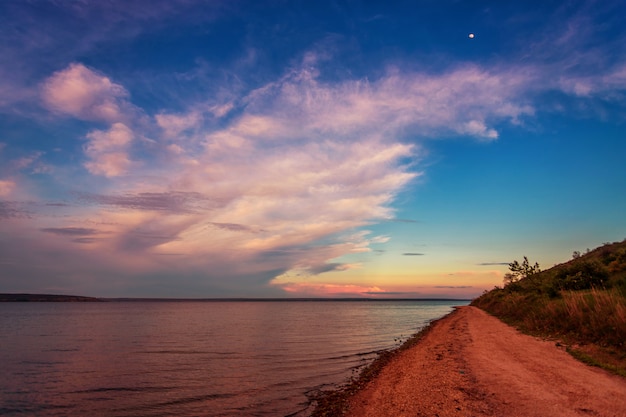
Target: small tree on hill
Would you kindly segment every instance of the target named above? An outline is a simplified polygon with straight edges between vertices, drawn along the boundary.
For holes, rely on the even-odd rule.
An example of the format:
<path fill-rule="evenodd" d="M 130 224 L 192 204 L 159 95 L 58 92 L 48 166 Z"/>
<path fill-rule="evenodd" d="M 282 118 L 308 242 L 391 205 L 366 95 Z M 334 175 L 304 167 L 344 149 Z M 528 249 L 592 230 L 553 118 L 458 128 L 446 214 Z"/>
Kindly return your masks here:
<path fill-rule="evenodd" d="M 519 281 L 521 279 L 529 277 L 537 273 L 541 272 L 538 262 L 531 266 L 526 256 L 525 255 L 521 264 L 516 260 L 509 264 L 509 269 L 511 272 L 505 274 L 504 279 L 505 285 L 515 282 Z"/>

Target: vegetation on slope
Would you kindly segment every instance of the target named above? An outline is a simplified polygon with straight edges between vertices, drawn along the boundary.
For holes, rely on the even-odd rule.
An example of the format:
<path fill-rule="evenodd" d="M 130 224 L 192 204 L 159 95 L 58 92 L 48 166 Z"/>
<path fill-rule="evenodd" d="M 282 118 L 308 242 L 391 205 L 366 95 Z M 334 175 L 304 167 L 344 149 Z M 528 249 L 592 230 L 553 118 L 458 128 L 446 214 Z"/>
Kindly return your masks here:
<path fill-rule="evenodd" d="M 571 260 L 542 272 L 537 264 L 531 266 L 526 257 L 522 263 L 515 261 L 509 265 L 511 273 L 506 274 L 503 288 L 497 287 L 474 300 L 472 304 L 529 333 L 557 339 L 559 344 L 563 343 L 572 355 L 591 364 L 600 366 L 626 377 L 626 240 L 605 245 L 584 254 L 575 251 Z"/>

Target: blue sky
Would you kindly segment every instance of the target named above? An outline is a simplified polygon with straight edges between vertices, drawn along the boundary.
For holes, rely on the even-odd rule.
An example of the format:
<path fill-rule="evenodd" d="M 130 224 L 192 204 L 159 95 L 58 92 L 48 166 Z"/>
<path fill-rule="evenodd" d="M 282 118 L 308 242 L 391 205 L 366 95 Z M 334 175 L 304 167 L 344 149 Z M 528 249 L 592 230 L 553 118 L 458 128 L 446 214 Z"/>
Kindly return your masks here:
<path fill-rule="evenodd" d="M 352 296 L 385 297 L 472 297 L 501 283 L 509 261 L 527 256 L 545 268 L 568 259 L 573 252 L 626 238 L 626 30 L 622 27 L 626 6 L 622 1 L 557 1 L 527 2 L 473 1 L 362 2 L 214 1 L 6 1 L 0 7 L 0 292 L 72 293 L 98 296 L 213 297 Z"/>

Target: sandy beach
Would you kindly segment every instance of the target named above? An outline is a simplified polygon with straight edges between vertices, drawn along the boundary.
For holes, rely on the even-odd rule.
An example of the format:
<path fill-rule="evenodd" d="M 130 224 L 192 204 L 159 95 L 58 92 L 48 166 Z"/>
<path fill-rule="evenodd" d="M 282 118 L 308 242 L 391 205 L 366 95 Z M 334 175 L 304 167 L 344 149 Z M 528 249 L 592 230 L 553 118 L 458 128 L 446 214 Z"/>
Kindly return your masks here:
<path fill-rule="evenodd" d="M 454 312 L 433 324 L 432 328 L 419 343 L 393 358 L 377 377 L 349 400 L 349 415 L 354 417 L 447 416 L 604 416 L 611 417 L 626 416 L 626 380 L 577 361 L 554 342 L 524 335 L 477 308 L 468 306 L 459 308 Z"/>

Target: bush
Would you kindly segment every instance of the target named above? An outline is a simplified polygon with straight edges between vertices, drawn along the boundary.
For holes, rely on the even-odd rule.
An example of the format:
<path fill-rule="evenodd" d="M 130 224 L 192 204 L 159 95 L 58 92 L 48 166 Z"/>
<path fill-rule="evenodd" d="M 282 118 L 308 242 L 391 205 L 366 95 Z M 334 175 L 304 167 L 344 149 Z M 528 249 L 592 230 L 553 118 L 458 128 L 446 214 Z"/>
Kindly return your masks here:
<path fill-rule="evenodd" d="M 626 271 L 626 248 L 621 250 L 614 253 L 607 259 L 608 269 L 611 273 L 616 273 Z"/>
<path fill-rule="evenodd" d="M 582 290 L 594 288 L 602 288 L 609 277 L 609 273 L 607 269 L 603 264 L 596 260 L 585 260 L 587 261 L 577 262 L 565 267 L 558 272 L 554 278 L 553 283 L 553 289 L 557 288 L 562 291 Z"/>

